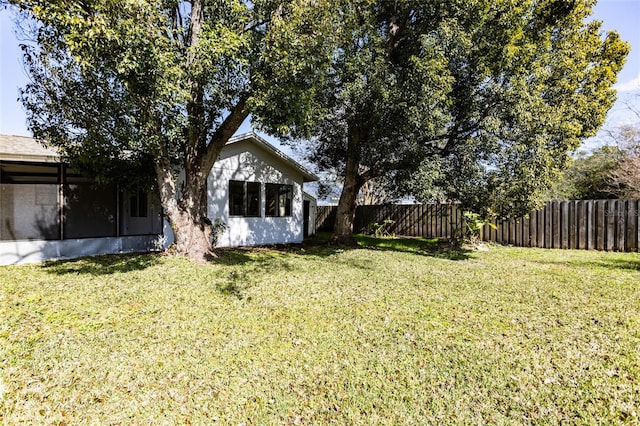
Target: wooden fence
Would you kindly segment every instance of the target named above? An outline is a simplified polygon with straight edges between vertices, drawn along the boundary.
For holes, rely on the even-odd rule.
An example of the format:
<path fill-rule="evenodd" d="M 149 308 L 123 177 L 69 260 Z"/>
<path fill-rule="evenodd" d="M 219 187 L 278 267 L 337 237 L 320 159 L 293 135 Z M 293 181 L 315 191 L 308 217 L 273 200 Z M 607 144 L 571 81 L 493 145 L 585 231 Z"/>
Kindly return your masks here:
<path fill-rule="evenodd" d="M 423 205 L 370 205 L 357 207 L 354 228 L 354 232 L 364 232 L 373 223 L 381 224 L 386 220 L 394 221 L 388 228 L 391 233 L 404 236 L 451 238 L 456 230 L 462 225 L 462 212 L 455 204 L 427 204 Z M 324 231 L 332 231 L 337 208 L 333 206 L 319 206 L 317 213 L 317 224 L 316 229 Z"/>
<path fill-rule="evenodd" d="M 521 219 L 495 222 L 497 230 L 485 225 L 482 234 L 483 240 L 514 246 L 571 249 L 588 249 L 635 252 L 640 251 L 640 200 L 586 200 L 582 201 L 556 201 L 547 203 L 542 209 L 534 211 L 526 217 Z M 429 204 L 427 205 L 398 205 L 358 206 L 353 230 L 360 233 L 373 223 L 383 223 L 385 219 L 394 221 L 389 228 L 389 232 L 402 236 L 452 238 L 457 230 L 463 227 L 462 211 L 455 204 Z M 316 229 L 330 231 L 335 220 L 336 207 L 326 206 L 318 206 Z"/>

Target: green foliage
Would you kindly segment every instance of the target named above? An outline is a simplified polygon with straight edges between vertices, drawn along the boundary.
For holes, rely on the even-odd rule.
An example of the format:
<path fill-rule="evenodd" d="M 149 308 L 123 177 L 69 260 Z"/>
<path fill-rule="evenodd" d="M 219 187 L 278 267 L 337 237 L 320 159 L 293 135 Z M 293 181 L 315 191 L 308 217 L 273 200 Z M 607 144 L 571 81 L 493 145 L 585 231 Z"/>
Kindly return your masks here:
<path fill-rule="evenodd" d="M 63 0 L 9 0 L 21 11 L 33 42 L 23 45 L 25 66 L 31 81 L 21 92 L 21 100 L 27 111 L 29 127 L 36 138 L 57 147 L 69 163 L 102 182 L 118 179 L 124 182 L 137 181 L 151 170 L 167 217 L 174 231 L 179 253 L 203 251 L 207 241 L 206 179 L 223 146 L 250 114 L 263 129 L 274 133 L 286 131 L 295 135 L 306 134 L 318 111 L 313 95 L 321 84 L 331 50 L 326 48 L 325 31 L 327 8 L 314 8 L 311 1 L 233 0 L 210 1 L 148 0 L 89 0 L 78 2 Z"/>
<path fill-rule="evenodd" d="M 428 37 L 427 32 L 436 28 L 421 28 L 433 17 L 417 10 L 429 6 L 403 2 L 381 2 L 370 0 L 336 2 L 336 28 L 333 36 L 335 53 L 332 58 L 329 82 L 317 96 L 326 109 L 326 114 L 313 130 L 311 158 L 321 169 L 333 171 L 344 178 L 349 153 L 356 159 L 363 182 L 416 162 L 420 142 L 417 137 L 432 134 L 447 118 L 439 114 L 447 100 L 453 78 L 447 74 L 444 47 Z M 430 111 L 427 121 L 424 111 Z M 420 17 L 413 22 L 412 16 Z"/>
<path fill-rule="evenodd" d="M 445 199 L 461 201 L 466 208 L 485 214 L 518 215 L 530 211 L 567 163 L 569 152 L 598 130 L 616 97 L 612 87 L 630 47 L 614 32 L 601 35 L 600 22 L 590 20 L 594 0 L 563 2 L 555 0 L 400 1 L 366 0 L 255 0 L 188 1 L 110 0 L 69 1 L 10 0 L 35 21 L 34 44 L 25 46 L 25 65 L 32 81 L 21 93 L 34 136 L 61 148 L 68 158 L 108 181 L 115 173 L 111 166 L 121 161 L 154 165 L 164 207 L 172 224 L 180 223 L 180 208 L 197 223 L 206 210 L 206 177 L 223 145 L 250 113 L 259 129 L 293 139 L 311 137 L 311 159 L 320 167 L 343 177 L 345 192 L 340 208 L 352 216 L 357 194 L 364 183 L 379 176 L 393 183 L 398 195 L 410 194 L 421 200 Z M 175 165 L 184 170 L 185 182 L 179 182 L 174 175 Z M 343 223 L 344 232 L 351 232 L 348 222 Z"/>
<path fill-rule="evenodd" d="M 174 1 L 161 2 L 124 0 L 73 2 L 64 1 L 16 1 L 11 1 L 24 11 L 26 18 L 37 20 L 35 43 L 24 45 L 26 67 L 33 81 L 22 90 L 22 100 L 28 112 L 30 128 L 38 138 L 60 147 L 73 159 L 79 156 L 95 159 L 98 166 L 103 158 L 123 158 L 123 153 L 141 153 L 158 158 L 164 148 L 171 160 L 182 164 L 187 158 L 190 149 L 201 150 L 212 141 L 227 115 L 244 99 L 255 107 L 256 117 L 270 129 L 282 126 L 305 126 L 310 117 L 306 91 L 315 91 L 313 74 L 320 60 L 315 59 L 321 48 L 311 49 L 323 41 L 313 23 L 312 11 L 304 2 L 224 1 L 205 4 L 200 28 L 194 28 L 190 2 Z M 299 78 L 280 78 L 276 77 L 292 71 L 293 58 L 286 55 L 294 55 L 297 67 L 292 73 Z M 195 147 L 189 147 L 189 132 L 197 132 L 199 140 Z M 287 93 L 287 100 L 280 99 L 282 93 Z M 275 117 L 275 102 L 280 116 Z M 103 171 L 103 167 L 96 167 L 97 174 Z M 111 176 L 107 168 L 105 177 Z"/>
<path fill-rule="evenodd" d="M 548 199 L 580 199 L 635 198 L 640 197 L 640 130 L 632 125 L 624 125 L 608 131 L 609 137 L 616 145 L 605 145 L 589 153 L 581 152 L 565 172 L 562 177 L 553 187 L 547 196 Z"/>
<path fill-rule="evenodd" d="M 619 162 L 624 156 L 624 152 L 615 146 L 604 146 L 588 154 L 581 152 L 564 173 L 561 179 L 555 184 L 547 197 L 549 199 L 563 199 L 567 200 L 576 199 L 598 199 L 617 198 L 613 191 L 612 172 L 616 169 Z"/>
<path fill-rule="evenodd" d="M 522 216 L 537 206 L 583 139 L 596 134 L 615 98 L 614 84 L 630 47 L 614 32 L 602 34 L 599 22 L 590 19 L 594 0 L 581 0 L 572 2 L 495 0 L 430 2 L 360 0 L 336 3 L 336 48 L 331 67 L 331 81 L 319 95 L 328 112 L 315 128 L 310 157 L 320 168 L 342 177 L 343 189 L 335 233 L 349 235 L 352 225 L 345 218 L 354 215 L 354 200 L 365 181 L 383 176 L 398 197 L 409 195 L 422 202 L 454 200 L 480 215 Z"/>
<path fill-rule="evenodd" d="M 381 224 L 374 222 L 369 225 L 368 226 L 365 233 L 371 235 L 375 236 L 377 238 L 390 238 L 396 236 L 390 232 L 390 228 L 396 223 L 394 220 L 386 219 Z"/>
<path fill-rule="evenodd" d="M 488 226 L 497 231 L 497 226 L 490 221 L 489 219 L 483 218 L 480 214 L 469 211 L 465 211 L 463 214 L 463 219 L 465 228 L 462 236 L 465 241 L 475 244 L 479 242 L 481 238 L 481 232 L 484 227 Z"/>
<path fill-rule="evenodd" d="M 611 132 L 611 136 L 623 152 L 623 153 L 611 175 L 611 185 L 613 188 L 612 192 L 620 198 L 640 198 L 640 127 L 637 124 L 633 125 L 626 125 L 620 126 Z M 632 110 L 640 121 L 640 110 L 632 109 Z"/>
<path fill-rule="evenodd" d="M 442 7 L 443 15 L 437 18 L 439 38 L 433 42 L 445 47 L 446 75 L 454 81 L 436 118 L 444 114 L 445 120 L 436 119 L 435 123 L 445 122 L 429 135 L 434 141 L 417 156 L 421 161 L 420 167 L 399 172 L 399 191 L 416 196 L 421 201 L 444 199 L 458 200 L 467 208 L 485 215 L 491 211 L 503 216 L 516 216 L 525 214 L 537 205 L 569 160 L 569 153 L 577 148 L 583 139 L 596 133 L 616 97 L 611 88 L 630 48 L 616 33 L 601 34 L 599 22 L 590 20 L 592 1 L 566 2 L 562 8 L 558 1 L 480 2 L 459 10 L 452 3 Z M 431 122 L 431 111 L 421 111 L 423 120 Z"/>

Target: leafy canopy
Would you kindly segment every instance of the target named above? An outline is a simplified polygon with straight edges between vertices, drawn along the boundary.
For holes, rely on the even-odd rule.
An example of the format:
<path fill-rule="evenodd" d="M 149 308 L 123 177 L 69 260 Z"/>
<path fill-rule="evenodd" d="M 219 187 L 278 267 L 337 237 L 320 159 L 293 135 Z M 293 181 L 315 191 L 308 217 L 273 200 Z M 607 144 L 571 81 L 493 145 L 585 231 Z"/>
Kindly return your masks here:
<path fill-rule="evenodd" d="M 149 176 L 151 167 L 155 172 L 155 182 L 164 212 L 174 232 L 177 253 L 204 260 L 211 252 L 212 221 L 207 217 L 207 178 L 224 145 L 250 115 L 261 129 L 271 133 L 308 134 L 311 125 L 322 110 L 314 95 L 323 83 L 331 53 L 326 38 L 330 9 L 312 7 L 313 0 L 189 0 L 84 0 L 80 2 L 64 0 L 9 0 L 34 21 L 34 43 L 25 47 L 25 62 L 32 81 L 22 91 L 22 100 L 27 110 L 31 130 L 37 138 L 60 148 L 70 163 L 102 181 L 118 179 L 125 184 L 133 183 L 132 172 L 147 164 L 149 168 L 133 174 Z"/>
<path fill-rule="evenodd" d="M 626 154 L 616 146 L 603 146 L 588 154 L 584 152 L 580 152 L 577 157 L 566 170 L 559 181 L 553 186 L 547 198 L 554 199 L 565 199 L 569 200 L 576 199 L 598 199 L 617 198 L 613 192 L 612 179 L 612 173 L 616 168 L 618 163 Z"/>
<path fill-rule="evenodd" d="M 195 1 L 99 0 L 71 1 L 11 0 L 34 24 L 30 23 L 33 42 L 24 46 L 25 64 L 32 80 L 22 91 L 22 100 L 27 110 L 30 127 L 36 137 L 62 149 L 69 159 L 81 163 L 105 181 L 120 174 L 138 160 L 169 161 L 191 170 L 195 160 L 204 155 L 209 145 L 230 135 L 229 117 L 242 108 L 240 124 L 250 109 L 257 123 L 266 131 L 304 135 L 319 110 L 312 95 L 329 54 L 322 36 L 327 20 L 321 16 L 328 10 L 310 8 L 305 1 L 223 0 L 197 5 L 203 10 L 194 17 Z"/>
<path fill-rule="evenodd" d="M 538 202 L 583 139 L 595 134 L 616 98 L 612 88 L 630 47 L 614 32 L 603 35 L 598 21 L 589 20 L 594 0 L 560 1 L 552 0 L 396 1 L 361 0 L 340 3 L 341 31 L 337 34 L 338 46 L 332 62 L 332 83 L 323 94 L 328 113 L 315 129 L 311 156 L 324 169 L 337 171 L 346 183 L 350 174 L 357 173 L 359 184 L 380 175 L 393 179 L 395 193 L 411 195 L 424 202 L 437 198 L 460 200 L 468 209 L 486 214 L 518 215 L 530 211 Z M 358 165 L 349 170 L 349 159 Z M 348 144 L 356 137 L 358 144 Z"/>

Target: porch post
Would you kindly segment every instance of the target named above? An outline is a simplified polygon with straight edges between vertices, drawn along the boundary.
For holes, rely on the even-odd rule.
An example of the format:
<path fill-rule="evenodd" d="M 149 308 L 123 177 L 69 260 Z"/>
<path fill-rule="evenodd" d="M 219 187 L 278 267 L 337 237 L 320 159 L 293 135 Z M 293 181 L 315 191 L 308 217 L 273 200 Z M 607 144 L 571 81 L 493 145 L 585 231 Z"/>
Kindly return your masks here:
<path fill-rule="evenodd" d="M 121 200 L 120 185 L 116 183 L 116 237 L 120 237 L 120 231 L 121 211 Z"/>
<path fill-rule="evenodd" d="M 59 236 L 60 240 L 64 240 L 65 235 L 64 230 L 64 192 L 65 172 L 65 168 L 64 164 L 58 164 L 59 178 L 59 232 Z"/>

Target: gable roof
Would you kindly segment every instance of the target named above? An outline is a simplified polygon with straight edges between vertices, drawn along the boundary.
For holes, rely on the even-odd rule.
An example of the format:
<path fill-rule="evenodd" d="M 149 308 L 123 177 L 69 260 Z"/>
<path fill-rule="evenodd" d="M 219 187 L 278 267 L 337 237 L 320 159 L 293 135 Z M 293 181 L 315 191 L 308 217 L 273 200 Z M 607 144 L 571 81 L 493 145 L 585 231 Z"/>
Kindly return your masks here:
<path fill-rule="evenodd" d="M 0 160 L 13 161 L 60 162 L 60 157 L 55 148 L 44 146 L 35 139 L 31 137 L 0 134 Z M 319 177 L 314 174 L 296 161 L 253 132 L 249 132 L 230 138 L 226 145 L 247 141 L 255 144 L 276 157 L 282 160 L 301 173 L 305 182 L 319 181 Z"/>
<path fill-rule="evenodd" d="M 320 180 L 320 178 L 289 156 L 255 133 L 254 132 L 250 132 L 231 137 L 227 143 L 229 145 L 240 142 L 248 141 L 262 148 L 266 151 L 285 162 L 302 174 L 304 182 L 311 182 Z"/>

